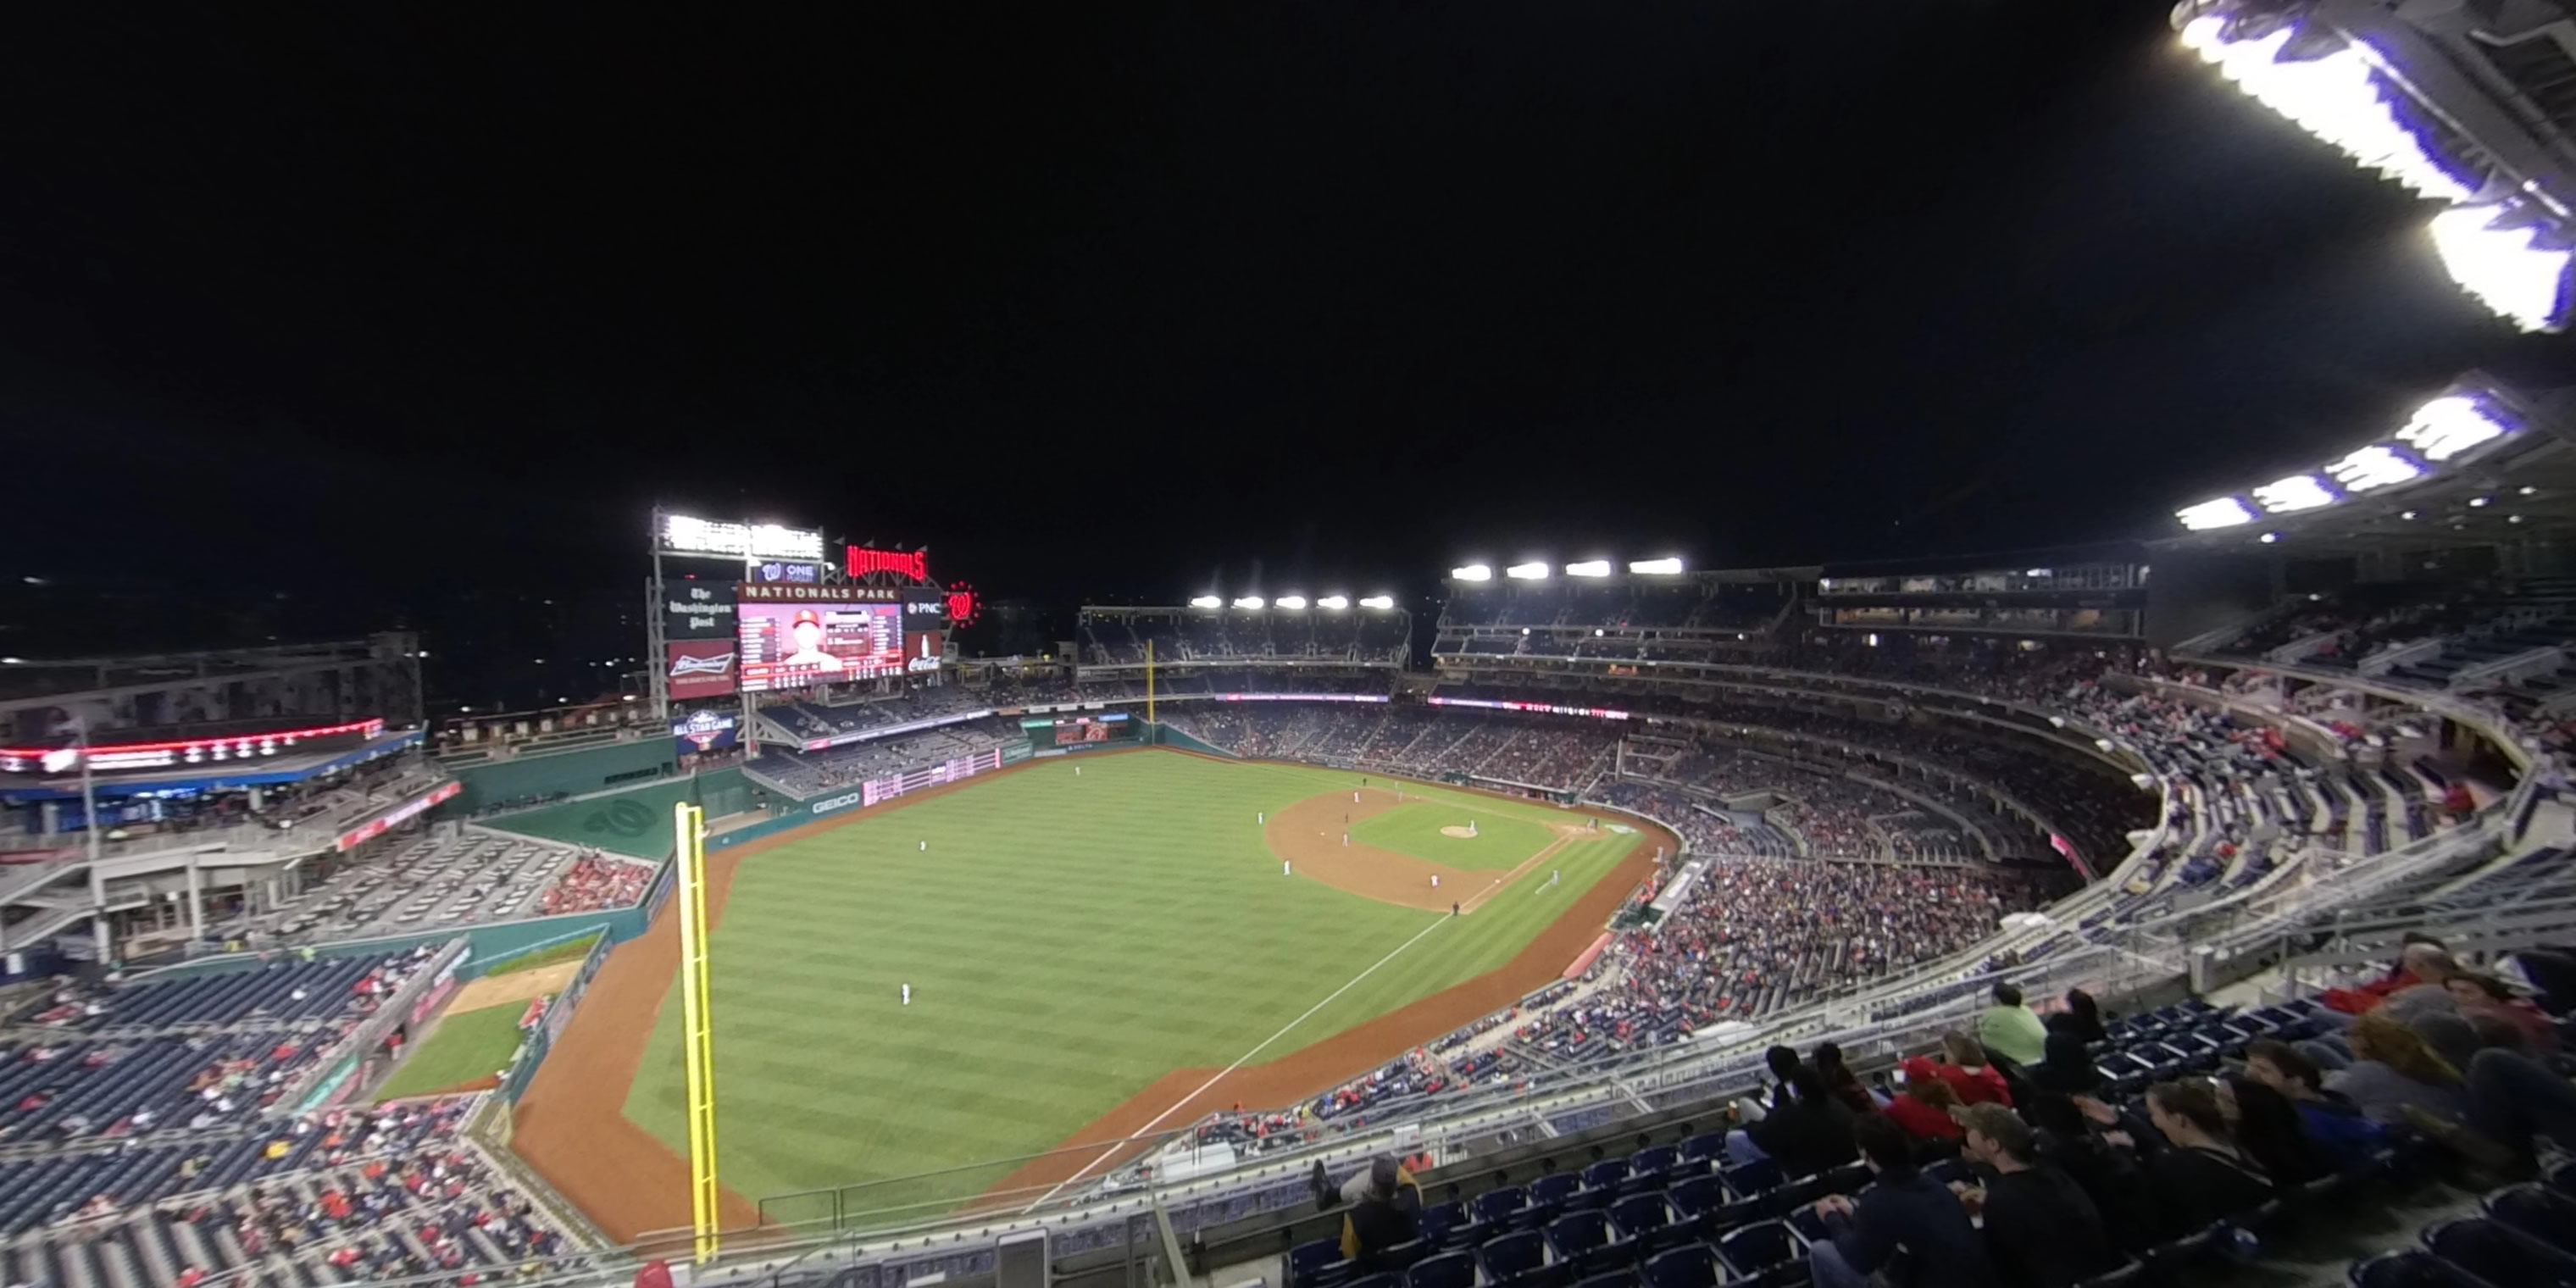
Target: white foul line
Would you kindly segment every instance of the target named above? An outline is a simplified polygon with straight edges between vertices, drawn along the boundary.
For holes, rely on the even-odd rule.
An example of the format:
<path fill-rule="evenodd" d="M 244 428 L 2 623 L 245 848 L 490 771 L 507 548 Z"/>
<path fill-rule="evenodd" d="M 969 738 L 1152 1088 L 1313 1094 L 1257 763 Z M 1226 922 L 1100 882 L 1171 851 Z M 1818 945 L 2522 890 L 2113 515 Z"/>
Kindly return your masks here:
<path fill-rule="evenodd" d="M 1048 1191 L 1026 1209 L 1023 1214 L 1044 1204 L 1065 1187 L 1072 1184 L 1150 1131 L 1158 1124 L 1249 1062 L 1257 1055 L 1423 938 L 1455 919 L 1443 915 L 1394 949 L 1202 1084 L 1120 1141 L 1113 1144 L 1090 1163 Z"/>

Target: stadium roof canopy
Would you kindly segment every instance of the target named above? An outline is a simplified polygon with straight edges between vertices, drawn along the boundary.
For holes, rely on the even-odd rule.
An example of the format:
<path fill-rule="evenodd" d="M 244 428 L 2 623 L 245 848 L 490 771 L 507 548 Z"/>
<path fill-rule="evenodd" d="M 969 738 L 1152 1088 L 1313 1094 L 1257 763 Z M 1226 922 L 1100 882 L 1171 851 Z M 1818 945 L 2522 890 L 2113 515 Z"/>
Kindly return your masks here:
<path fill-rule="evenodd" d="M 2565 535 L 2576 530 L 2576 441 L 2571 441 L 2576 389 L 2524 400 L 2473 374 L 2424 407 L 2458 407 L 2457 399 L 2472 399 L 2502 432 L 2484 441 L 2456 447 L 2423 430 L 2430 420 L 2423 412 L 2372 441 L 2356 442 L 2351 454 L 2281 479 L 2254 481 L 2227 497 L 2201 502 L 2177 514 L 2174 534 L 2149 543 L 2158 550 L 2260 551 L 2288 557 L 2331 556 L 2496 545 Z M 2225 524 L 2190 530 L 2189 525 L 2226 519 Z"/>

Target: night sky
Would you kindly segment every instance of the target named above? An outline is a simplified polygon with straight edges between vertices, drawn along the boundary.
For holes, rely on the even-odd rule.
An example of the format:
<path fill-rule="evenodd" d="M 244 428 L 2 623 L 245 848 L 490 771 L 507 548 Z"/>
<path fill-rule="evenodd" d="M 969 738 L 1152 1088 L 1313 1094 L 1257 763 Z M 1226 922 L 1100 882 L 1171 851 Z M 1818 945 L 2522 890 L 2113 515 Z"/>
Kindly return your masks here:
<path fill-rule="evenodd" d="M 124 636 L 180 645 L 222 633 L 406 624 L 463 637 L 548 596 L 577 607 L 634 601 L 650 505 L 787 520 L 878 543 L 928 544 L 940 574 L 1036 601 L 1283 589 L 1418 592 L 1461 559 L 1682 553 L 1697 567 L 1969 552 L 2158 533 L 2172 507 L 2349 446 L 2464 367 L 2563 383 L 2564 342 L 2517 339 L 2446 282 L 2419 231 L 2429 211 L 2258 109 L 2174 47 L 2163 3 L 1944 0 L 1863 5 L 1145 4 L 846 10 L 798 24 L 733 13 L 520 11 L 485 26 L 436 10 L 267 16 L 206 6 L 127 19 L 77 5 L 0 46 L 11 123 L 0 166 L 0 420 L 10 448 L 10 555 L 0 648 L 96 647 L 82 586 L 189 606 Z M 512 629 L 593 631 L 597 608 Z"/>

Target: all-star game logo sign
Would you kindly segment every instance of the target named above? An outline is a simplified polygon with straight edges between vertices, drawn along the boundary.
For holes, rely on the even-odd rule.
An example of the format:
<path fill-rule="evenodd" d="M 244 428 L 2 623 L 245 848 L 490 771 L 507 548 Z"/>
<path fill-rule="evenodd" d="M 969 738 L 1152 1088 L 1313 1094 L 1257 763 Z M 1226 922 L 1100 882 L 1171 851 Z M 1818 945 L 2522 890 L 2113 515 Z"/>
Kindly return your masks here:
<path fill-rule="evenodd" d="M 704 709 L 692 713 L 682 720 L 673 722 L 673 736 L 690 745 L 698 753 L 708 752 L 720 744 L 732 745 L 739 717 L 710 709 Z"/>

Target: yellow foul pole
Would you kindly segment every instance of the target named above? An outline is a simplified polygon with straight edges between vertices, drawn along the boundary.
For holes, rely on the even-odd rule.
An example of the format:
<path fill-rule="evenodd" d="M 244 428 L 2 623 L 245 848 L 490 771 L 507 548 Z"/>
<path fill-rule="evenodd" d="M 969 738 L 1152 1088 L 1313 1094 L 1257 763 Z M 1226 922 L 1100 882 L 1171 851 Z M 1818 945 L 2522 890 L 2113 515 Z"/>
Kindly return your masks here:
<path fill-rule="evenodd" d="M 1145 655 L 1148 708 L 1148 724 L 1155 723 L 1154 651 L 1152 639 L 1145 642 Z"/>
<path fill-rule="evenodd" d="M 684 1036 L 692 1216 L 695 1260 L 703 1264 L 717 1253 L 720 1213 L 717 1155 L 705 881 L 703 808 L 681 801 L 674 810 L 684 1016 Z"/>

